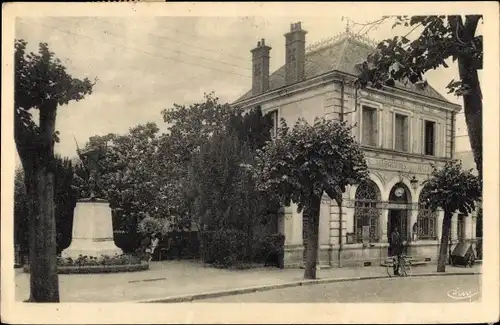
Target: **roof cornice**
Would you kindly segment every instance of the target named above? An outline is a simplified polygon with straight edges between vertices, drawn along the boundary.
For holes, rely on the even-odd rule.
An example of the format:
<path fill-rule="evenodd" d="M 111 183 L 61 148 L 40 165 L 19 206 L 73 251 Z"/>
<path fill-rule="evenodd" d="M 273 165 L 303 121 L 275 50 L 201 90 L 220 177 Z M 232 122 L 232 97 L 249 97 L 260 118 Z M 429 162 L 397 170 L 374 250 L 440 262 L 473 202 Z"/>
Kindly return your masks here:
<path fill-rule="evenodd" d="M 290 95 L 298 92 L 302 92 L 306 90 L 336 81 L 339 82 L 343 79 L 353 81 L 357 77 L 340 71 L 335 70 L 316 76 L 294 84 L 284 86 L 280 88 L 230 104 L 233 106 L 254 106 L 281 98 L 286 95 Z M 441 109 L 445 108 L 458 113 L 462 108 L 461 106 L 453 103 L 422 95 L 400 88 L 384 86 L 382 90 L 371 88 L 364 89 L 372 92 L 384 94 L 400 98 L 423 105 L 429 105 Z"/>

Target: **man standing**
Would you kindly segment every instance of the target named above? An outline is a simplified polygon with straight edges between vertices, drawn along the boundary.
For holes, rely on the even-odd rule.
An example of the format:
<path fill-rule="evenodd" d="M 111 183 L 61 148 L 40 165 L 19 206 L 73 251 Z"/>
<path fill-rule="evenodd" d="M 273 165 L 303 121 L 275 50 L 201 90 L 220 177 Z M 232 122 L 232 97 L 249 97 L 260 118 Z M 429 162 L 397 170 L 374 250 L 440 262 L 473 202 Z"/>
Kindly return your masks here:
<path fill-rule="evenodd" d="M 399 271 L 400 261 L 402 254 L 403 248 L 401 235 L 399 232 L 397 227 L 395 227 L 391 235 L 391 255 L 396 257 L 395 262 L 397 263 L 393 263 L 394 274 L 399 276 Z"/>

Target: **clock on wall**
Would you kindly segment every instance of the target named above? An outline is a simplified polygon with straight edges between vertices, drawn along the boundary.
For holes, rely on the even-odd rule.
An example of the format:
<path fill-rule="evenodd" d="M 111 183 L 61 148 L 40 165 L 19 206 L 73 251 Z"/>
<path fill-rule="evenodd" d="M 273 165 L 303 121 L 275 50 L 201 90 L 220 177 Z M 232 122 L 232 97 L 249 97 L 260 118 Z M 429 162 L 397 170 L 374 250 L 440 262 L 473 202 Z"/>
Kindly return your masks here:
<path fill-rule="evenodd" d="M 405 192 L 403 188 L 401 187 L 400 187 L 396 189 L 394 193 L 396 197 L 400 197 L 403 196 L 404 192 Z"/>

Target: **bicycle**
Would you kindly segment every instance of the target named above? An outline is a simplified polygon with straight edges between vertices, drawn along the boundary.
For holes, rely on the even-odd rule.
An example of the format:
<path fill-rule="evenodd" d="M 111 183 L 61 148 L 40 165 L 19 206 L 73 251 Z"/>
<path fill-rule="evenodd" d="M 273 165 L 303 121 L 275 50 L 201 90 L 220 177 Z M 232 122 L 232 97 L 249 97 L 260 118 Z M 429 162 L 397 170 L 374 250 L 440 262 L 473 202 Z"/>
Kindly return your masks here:
<path fill-rule="evenodd" d="M 393 265 L 398 263 L 398 259 L 397 256 L 392 256 L 391 259 L 391 263 L 386 263 L 386 270 L 389 277 L 399 275 L 400 277 L 411 276 L 412 272 L 410 259 L 406 256 L 402 255 L 400 259 L 401 261 L 401 265 L 399 265 L 399 274 L 394 274 L 394 272 Z"/>

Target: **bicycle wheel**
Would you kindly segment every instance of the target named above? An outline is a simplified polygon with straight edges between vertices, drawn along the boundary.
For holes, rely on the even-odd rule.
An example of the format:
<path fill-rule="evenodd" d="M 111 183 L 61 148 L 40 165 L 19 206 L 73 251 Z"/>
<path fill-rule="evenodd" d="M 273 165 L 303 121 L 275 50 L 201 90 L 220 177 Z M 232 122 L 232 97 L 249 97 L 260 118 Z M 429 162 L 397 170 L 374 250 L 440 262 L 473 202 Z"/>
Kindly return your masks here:
<path fill-rule="evenodd" d="M 389 277 L 393 277 L 394 275 L 393 264 L 394 262 L 391 258 L 390 262 L 386 260 L 386 270 Z"/>
<path fill-rule="evenodd" d="M 404 259 L 404 264 L 402 268 L 402 275 L 405 276 L 411 276 L 412 274 L 411 265 L 409 261 L 405 260 Z"/>

